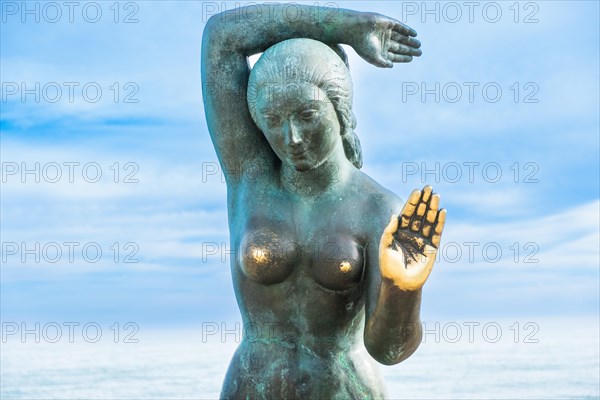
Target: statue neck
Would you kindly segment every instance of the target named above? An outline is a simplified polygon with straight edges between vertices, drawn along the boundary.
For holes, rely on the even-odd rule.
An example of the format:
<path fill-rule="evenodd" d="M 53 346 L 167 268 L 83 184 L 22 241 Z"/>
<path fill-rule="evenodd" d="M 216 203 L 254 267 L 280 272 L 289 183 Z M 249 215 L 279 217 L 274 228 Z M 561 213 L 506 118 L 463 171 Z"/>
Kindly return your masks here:
<path fill-rule="evenodd" d="M 335 147 L 328 157 L 319 165 L 307 171 L 298 171 L 292 166 L 288 164 L 283 164 L 281 177 L 283 186 L 291 192 L 304 197 L 316 196 L 324 193 L 332 189 L 341 184 L 345 183 L 354 167 L 347 158 L 344 152 L 341 140 Z"/>

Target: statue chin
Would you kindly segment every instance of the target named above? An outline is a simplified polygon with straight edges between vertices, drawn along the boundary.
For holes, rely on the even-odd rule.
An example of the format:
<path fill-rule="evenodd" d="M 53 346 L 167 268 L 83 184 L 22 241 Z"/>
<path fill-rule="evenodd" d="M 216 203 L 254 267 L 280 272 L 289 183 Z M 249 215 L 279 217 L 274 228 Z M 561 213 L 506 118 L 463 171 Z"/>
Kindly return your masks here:
<path fill-rule="evenodd" d="M 294 167 L 296 171 L 300 172 L 304 172 L 308 171 L 313 168 L 312 167 L 304 164 L 294 164 Z"/>
<path fill-rule="evenodd" d="M 314 170 L 322 166 L 329 159 L 329 155 L 320 160 L 309 160 L 305 159 L 299 160 L 293 161 L 295 160 L 289 160 L 286 162 L 298 172 L 307 172 L 311 170 Z"/>
<path fill-rule="evenodd" d="M 319 166 L 317 165 L 309 163 L 310 162 L 300 160 L 296 161 L 290 160 L 286 160 L 288 161 L 283 161 L 284 163 L 293 168 L 294 168 L 295 171 L 300 172 L 306 172 Z"/>

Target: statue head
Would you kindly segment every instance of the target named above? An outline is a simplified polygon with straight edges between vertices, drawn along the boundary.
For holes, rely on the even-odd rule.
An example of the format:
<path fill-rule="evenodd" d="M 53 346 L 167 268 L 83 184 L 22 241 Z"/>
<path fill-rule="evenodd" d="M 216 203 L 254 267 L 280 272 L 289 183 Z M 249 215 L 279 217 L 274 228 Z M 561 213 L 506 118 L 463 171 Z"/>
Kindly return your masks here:
<path fill-rule="evenodd" d="M 318 148 L 327 148 L 329 137 L 324 137 L 334 133 L 341 136 L 344 152 L 349 161 L 359 169 L 362 165 L 362 154 L 359 140 L 354 131 L 356 122 L 352 109 L 352 83 L 345 55 L 341 47 L 332 48 L 318 41 L 310 39 L 291 39 L 276 44 L 266 50 L 255 64 L 250 74 L 247 92 L 247 101 L 252 118 L 269 139 L 268 124 L 289 123 L 289 129 L 294 130 L 293 122 L 276 121 L 270 115 L 263 115 L 263 107 L 265 103 L 280 107 L 287 106 L 293 107 L 301 98 L 305 103 L 317 105 L 298 111 L 299 130 L 314 118 L 320 119 L 320 129 L 326 132 L 323 136 L 324 145 Z M 275 146 L 270 142 L 273 149 L 277 153 Z M 314 125 L 319 121 L 312 121 Z"/>

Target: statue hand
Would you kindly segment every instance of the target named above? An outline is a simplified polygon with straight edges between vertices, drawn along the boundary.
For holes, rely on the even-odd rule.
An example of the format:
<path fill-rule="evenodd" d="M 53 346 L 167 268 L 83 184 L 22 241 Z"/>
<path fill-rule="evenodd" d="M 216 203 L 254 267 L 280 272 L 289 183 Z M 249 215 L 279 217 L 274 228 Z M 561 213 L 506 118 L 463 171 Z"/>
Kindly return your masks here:
<path fill-rule="evenodd" d="M 412 192 L 399 217 L 394 215 L 382 235 L 379 248 L 379 259 L 381 277 L 391 279 L 396 286 L 403 290 L 418 290 L 423 286 L 431 271 L 435 261 L 446 217 L 446 209 L 438 209 L 440 198 L 438 194 L 432 194 L 431 186 L 426 186 L 422 191 L 416 190 Z"/>
<path fill-rule="evenodd" d="M 393 63 L 404 62 L 410 62 L 413 56 L 420 56 L 422 53 L 419 48 L 421 44 L 418 40 L 414 38 L 417 34 L 413 29 L 392 18 L 380 14 L 372 13 L 360 13 L 358 16 L 359 22 L 354 26 L 350 28 L 350 32 L 355 33 L 356 37 L 349 43 L 360 56 L 366 61 L 376 66 L 389 68 L 393 67 Z"/>

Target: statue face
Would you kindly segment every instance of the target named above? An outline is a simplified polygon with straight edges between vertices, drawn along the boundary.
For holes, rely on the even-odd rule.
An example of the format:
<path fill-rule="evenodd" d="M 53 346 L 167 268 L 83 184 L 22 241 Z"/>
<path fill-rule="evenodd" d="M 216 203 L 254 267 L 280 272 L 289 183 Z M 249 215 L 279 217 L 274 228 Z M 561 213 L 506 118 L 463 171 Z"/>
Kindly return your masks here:
<path fill-rule="evenodd" d="M 319 166 L 327 159 L 341 139 L 339 122 L 333 105 L 329 100 L 323 90 L 310 83 L 277 83 L 263 86 L 257 93 L 256 104 L 256 123 L 263 132 L 274 151 L 283 162 L 293 166 L 297 171 L 305 171 Z"/>

